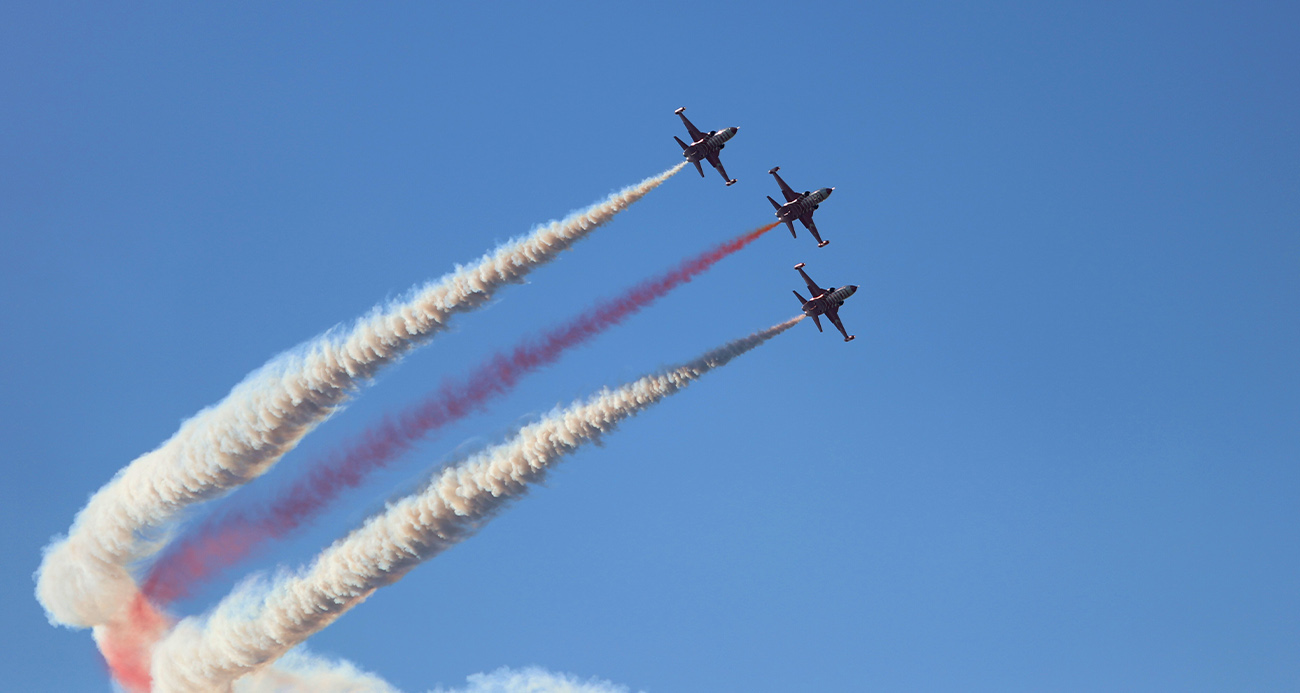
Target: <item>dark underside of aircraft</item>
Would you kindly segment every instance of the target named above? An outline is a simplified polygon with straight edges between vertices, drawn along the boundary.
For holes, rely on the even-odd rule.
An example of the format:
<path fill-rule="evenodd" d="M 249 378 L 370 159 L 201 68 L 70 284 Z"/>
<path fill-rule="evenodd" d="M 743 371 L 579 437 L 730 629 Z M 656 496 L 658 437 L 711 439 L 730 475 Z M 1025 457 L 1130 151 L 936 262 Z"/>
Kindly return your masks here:
<path fill-rule="evenodd" d="M 806 300 L 795 290 L 794 295 L 800 300 L 803 312 L 808 316 L 812 318 L 819 331 L 823 331 L 819 316 L 826 316 L 844 337 L 845 342 L 852 341 L 856 337 L 847 333 L 838 316 L 838 311 L 848 297 L 852 296 L 858 288 L 855 284 L 836 288 L 824 289 L 818 286 L 815 282 L 803 269 L 805 263 L 800 263 L 794 266 L 804 280 L 812 297 Z"/>
<path fill-rule="evenodd" d="M 792 189 L 778 174 L 779 166 L 768 171 L 776 180 L 786 201 L 783 206 L 771 197 L 767 198 L 775 209 L 778 220 L 788 226 L 793 238 L 797 236 L 793 223 L 796 219 L 806 227 L 817 242 L 819 248 L 826 246 L 829 242 L 822 239 L 813 220 L 813 213 L 819 208 L 820 204 L 830 196 L 834 188 L 824 188 L 813 191 L 806 191 L 801 194 Z"/>
<path fill-rule="evenodd" d="M 685 107 L 677 108 L 675 113 L 680 116 L 692 140 L 689 145 L 674 135 L 674 138 L 683 150 L 683 156 L 696 167 L 702 177 L 704 176 L 701 161 L 706 161 L 719 171 L 728 187 L 737 182 L 735 178 L 729 178 L 720 160 L 719 153 L 725 147 L 725 143 L 738 132 L 738 128 L 731 127 L 718 131 L 700 132 L 684 114 Z"/>

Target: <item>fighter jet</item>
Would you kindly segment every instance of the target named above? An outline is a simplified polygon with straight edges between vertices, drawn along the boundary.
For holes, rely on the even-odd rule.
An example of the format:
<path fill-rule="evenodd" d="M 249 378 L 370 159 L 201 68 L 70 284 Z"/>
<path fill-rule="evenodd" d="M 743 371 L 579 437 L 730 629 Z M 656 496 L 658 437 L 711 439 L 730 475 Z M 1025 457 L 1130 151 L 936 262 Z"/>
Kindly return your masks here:
<path fill-rule="evenodd" d="M 819 331 L 823 329 L 819 319 L 819 315 L 825 315 L 843 335 L 845 342 L 854 341 L 855 335 L 848 335 L 838 316 L 838 310 L 847 298 L 853 295 L 859 287 L 855 285 L 848 285 L 838 288 L 822 289 L 803 271 L 804 263 L 800 263 L 794 266 L 799 272 L 805 281 L 812 296 L 810 300 L 806 300 L 795 290 L 794 295 L 800 300 L 804 314 L 812 318 Z"/>
<path fill-rule="evenodd" d="M 797 237 L 793 223 L 797 218 L 807 228 L 818 243 L 818 248 L 826 246 L 829 242 L 822 240 L 813 221 L 813 214 L 821 202 L 829 197 L 835 188 L 823 188 L 813 192 L 806 191 L 801 195 L 792 190 L 781 178 L 778 173 L 780 166 L 769 169 L 779 185 L 787 202 L 783 206 L 768 195 L 768 199 L 776 210 L 776 215 L 780 221 L 788 225 L 793 237 Z"/>
<path fill-rule="evenodd" d="M 713 167 L 719 171 L 728 187 L 737 182 L 735 178 L 729 179 L 719 157 L 719 153 L 725 146 L 725 142 L 732 138 L 739 130 L 735 127 L 730 127 L 720 131 L 710 131 L 704 134 L 694 126 L 684 114 L 685 107 L 677 108 L 675 113 L 680 116 L 693 142 L 689 145 L 676 136 L 674 138 L 683 150 L 683 156 L 696 167 L 702 177 L 704 176 L 700 160 L 707 160 Z"/>

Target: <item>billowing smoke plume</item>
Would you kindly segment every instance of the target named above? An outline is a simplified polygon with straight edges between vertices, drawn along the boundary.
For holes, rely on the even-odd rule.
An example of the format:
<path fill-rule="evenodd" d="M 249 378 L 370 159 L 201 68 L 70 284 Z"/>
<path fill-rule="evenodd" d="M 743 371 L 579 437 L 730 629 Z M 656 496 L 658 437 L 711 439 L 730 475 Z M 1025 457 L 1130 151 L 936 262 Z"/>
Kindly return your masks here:
<path fill-rule="evenodd" d="M 366 431 L 334 457 L 308 466 L 309 472 L 268 503 L 215 517 L 169 549 L 151 570 L 142 587 L 146 595 L 155 603 L 169 603 L 196 588 L 206 579 L 243 558 L 262 542 L 287 534 L 318 513 L 346 488 L 358 486 L 367 474 L 391 462 L 432 431 L 459 420 L 512 389 L 524 375 L 556 361 L 563 352 L 596 336 L 744 247 L 775 226 L 775 222 L 747 232 L 686 261 L 662 275 L 636 285 L 620 295 L 600 303 L 571 320 L 486 361 L 462 381 L 448 381 L 428 400 Z"/>
<path fill-rule="evenodd" d="M 207 618 L 184 618 L 154 649 L 152 664 L 154 690 L 159 693 L 221 690 L 243 675 L 258 671 L 365 599 L 377 589 L 399 579 L 412 568 L 472 534 L 508 502 L 519 497 L 565 455 L 608 432 L 621 422 L 796 324 L 801 316 L 728 344 L 686 364 L 601 393 L 587 402 L 573 405 L 519 431 L 511 440 L 475 455 L 441 472 L 423 491 L 391 504 L 386 511 L 322 552 L 310 567 L 295 575 L 281 576 L 269 584 L 245 583 L 224 599 Z"/>
<path fill-rule="evenodd" d="M 133 600 L 136 589 L 126 566 L 154 552 L 161 544 L 157 536 L 188 506 L 228 490 L 261 475 L 378 370 L 445 328 L 451 316 L 483 305 L 498 288 L 521 279 L 681 170 L 683 163 L 665 172 L 618 192 L 598 204 L 506 244 L 485 257 L 415 291 L 406 299 L 376 310 L 349 329 L 328 334 L 272 361 L 235 388 L 223 401 L 199 413 L 158 449 L 139 457 L 96 493 L 77 517 L 67 537 L 48 546 L 38 576 L 37 596 L 53 622 L 82 627 L 107 624 Z"/>

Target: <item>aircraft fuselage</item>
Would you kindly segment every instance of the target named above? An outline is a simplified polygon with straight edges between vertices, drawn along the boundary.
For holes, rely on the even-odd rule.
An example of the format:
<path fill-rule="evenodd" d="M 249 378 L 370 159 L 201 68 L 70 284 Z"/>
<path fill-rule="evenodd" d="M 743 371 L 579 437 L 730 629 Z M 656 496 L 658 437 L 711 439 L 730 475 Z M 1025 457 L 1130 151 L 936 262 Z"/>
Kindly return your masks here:
<path fill-rule="evenodd" d="M 810 317 L 825 314 L 837 309 L 844 304 L 845 300 L 854 294 L 859 287 L 856 285 L 848 285 L 843 287 L 828 289 L 825 294 L 811 298 L 802 305 L 803 312 Z"/>
<path fill-rule="evenodd" d="M 776 212 L 777 219 L 783 223 L 792 222 L 801 218 L 804 214 L 809 213 L 817 209 L 821 203 L 831 195 L 833 188 L 823 188 L 818 190 L 806 193 L 795 200 L 781 206 Z"/>
<path fill-rule="evenodd" d="M 707 134 L 701 139 L 687 146 L 683 151 L 683 156 L 689 162 L 694 163 L 707 160 L 710 156 L 719 152 L 725 147 L 725 143 L 738 132 L 738 128 L 730 127 L 719 131 L 714 131 Z"/>

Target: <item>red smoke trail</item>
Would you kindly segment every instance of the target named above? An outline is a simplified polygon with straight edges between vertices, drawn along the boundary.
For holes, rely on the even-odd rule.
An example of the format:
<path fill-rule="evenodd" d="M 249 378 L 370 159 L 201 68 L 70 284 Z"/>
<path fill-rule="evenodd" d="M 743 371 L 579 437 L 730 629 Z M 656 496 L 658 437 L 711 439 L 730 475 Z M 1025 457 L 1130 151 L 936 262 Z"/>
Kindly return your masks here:
<path fill-rule="evenodd" d="M 778 224 L 774 222 L 737 237 L 687 261 L 666 274 L 633 287 L 624 294 L 596 305 L 593 309 L 535 339 L 527 339 L 508 353 L 497 353 L 462 382 L 444 382 L 437 393 L 414 408 L 387 419 L 361 435 L 358 441 L 321 463 L 311 466 L 311 471 L 263 509 L 237 512 L 209 521 L 163 556 L 151 570 L 141 589 L 155 602 L 166 604 L 185 596 L 203 580 L 244 558 L 262 542 L 285 535 L 319 512 L 345 489 L 359 485 L 366 474 L 393 461 L 430 432 L 462 418 L 511 389 L 525 375 L 557 360 L 565 350 L 584 342 L 612 326 L 741 249 Z"/>
<path fill-rule="evenodd" d="M 106 625 L 101 632 L 97 632 L 99 647 L 111 674 L 121 687 L 130 693 L 149 693 L 151 686 L 151 651 L 153 646 L 171 625 L 167 617 L 150 604 L 143 594 L 137 594 L 125 610 Z"/>

